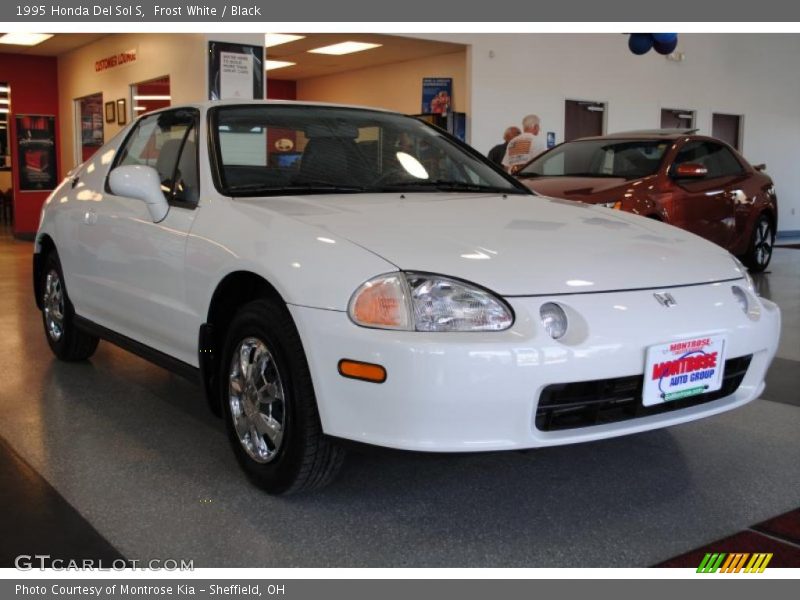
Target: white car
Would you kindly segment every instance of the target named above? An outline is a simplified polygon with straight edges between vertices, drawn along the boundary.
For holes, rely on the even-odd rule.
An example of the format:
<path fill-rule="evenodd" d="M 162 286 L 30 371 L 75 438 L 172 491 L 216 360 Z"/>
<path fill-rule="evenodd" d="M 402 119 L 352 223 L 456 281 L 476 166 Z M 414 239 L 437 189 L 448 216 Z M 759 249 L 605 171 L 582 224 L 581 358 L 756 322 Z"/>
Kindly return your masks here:
<path fill-rule="evenodd" d="M 342 463 L 342 439 L 408 450 L 450 452 L 521 449 L 596 440 L 687 422 L 738 407 L 758 397 L 779 339 L 780 313 L 776 305 L 757 296 L 746 270 L 728 252 L 685 231 L 626 213 L 536 196 L 448 134 L 412 118 L 380 110 L 302 103 L 218 103 L 166 109 L 140 118 L 69 175 L 45 203 L 35 244 L 35 290 L 50 347 L 61 360 L 90 358 L 101 337 L 203 383 L 212 410 L 224 416 L 236 456 L 250 479 L 272 494 L 315 488 L 329 481 Z"/>

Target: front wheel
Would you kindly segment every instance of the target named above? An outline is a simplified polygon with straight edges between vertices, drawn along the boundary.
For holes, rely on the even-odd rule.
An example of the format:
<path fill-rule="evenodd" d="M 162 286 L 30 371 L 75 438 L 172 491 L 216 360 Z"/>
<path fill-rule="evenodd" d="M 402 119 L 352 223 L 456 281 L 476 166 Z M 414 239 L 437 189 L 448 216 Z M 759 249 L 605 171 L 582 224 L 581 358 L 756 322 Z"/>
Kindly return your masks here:
<path fill-rule="evenodd" d="M 58 256 L 55 250 L 51 250 L 44 259 L 44 266 L 40 288 L 42 295 L 41 299 L 43 323 L 48 343 L 52 351 L 60 360 L 69 361 L 78 361 L 88 359 L 95 351 L 99 342 L 98 338 L 78 329 L 74 321 L 74 310 L 68 296 L 64 281 L 63 273 Z"/>
<path fill-rule="evenodd" d="M 220 384 L 228 436 L 238 461 L 248 477 L 254 484 L 272 494 L 283 494 L 322 487 L 332 480 L 342 465 L 344 454 L 342 448 L 323 434 L 309 369 L 298 333 L 286 308 L 271 300 L 258 300 L 245 305 L 234 318 L 227 333 L 221 365 Z"/>
<path fill-rule="evenodd" d="M 773 250 L 775 233 L 772 226 L 771 222 L 767 216 L 761 215 L 757 221 L 752 234 L 750 244 L 747 252 L 743 258 L 744 264 L 748 267 L 751 272 L 761 272 L 765 270 L 769 264 L 772 256 Z"/>

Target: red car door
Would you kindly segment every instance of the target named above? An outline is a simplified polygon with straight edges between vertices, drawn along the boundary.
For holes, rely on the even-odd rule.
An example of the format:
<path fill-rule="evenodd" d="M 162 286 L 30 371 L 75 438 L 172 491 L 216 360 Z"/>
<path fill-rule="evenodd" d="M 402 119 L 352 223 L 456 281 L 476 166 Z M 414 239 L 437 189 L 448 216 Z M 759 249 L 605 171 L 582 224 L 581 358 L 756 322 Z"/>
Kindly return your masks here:
<path fill-rule="evenodd" d="M 673 197 L 675 219 L 671 223 L 709 240 L 728 249 L 735 240 L 735 203 L 747 178 L 745 170 L 730 150 L 722 144 L 709 140 L 695 140 L 686 143 L 677 153 L 670 171 L 673 175 L 675 190 Z M 675 166 L 685 163 L 701 164 L 708 170 L 704 177 L 680 178 L 675 176 Z"/>

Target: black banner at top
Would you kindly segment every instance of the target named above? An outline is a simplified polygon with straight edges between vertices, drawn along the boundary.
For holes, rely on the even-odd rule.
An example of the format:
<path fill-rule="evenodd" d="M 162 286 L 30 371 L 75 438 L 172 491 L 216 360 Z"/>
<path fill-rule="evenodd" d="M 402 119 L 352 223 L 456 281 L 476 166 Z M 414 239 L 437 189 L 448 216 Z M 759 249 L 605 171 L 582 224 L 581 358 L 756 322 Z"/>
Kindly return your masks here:
<path fill-rule="evenodd" d="M 0 21 L 8 22 L 44 23 L 71 22 L 288 22 L 530 22 L 792 22 L 800 21 L 800 4 L 783 0 L 761 0 L 756 3 L 743 0 L 672 0 L 665 2 L 634 0 L 573 0 L 566 2 L 504 0 L 476 3 L 450 1 L 433 3 L 428 0 L 405 0 L 401 2 L 382 2 L 378 0 L 303 0 L 292 2 L 281 0 L 201 0 L 194 2 L 179 0 L 130 1 L 108 0 L 10 0 L 0 4 Z"/>

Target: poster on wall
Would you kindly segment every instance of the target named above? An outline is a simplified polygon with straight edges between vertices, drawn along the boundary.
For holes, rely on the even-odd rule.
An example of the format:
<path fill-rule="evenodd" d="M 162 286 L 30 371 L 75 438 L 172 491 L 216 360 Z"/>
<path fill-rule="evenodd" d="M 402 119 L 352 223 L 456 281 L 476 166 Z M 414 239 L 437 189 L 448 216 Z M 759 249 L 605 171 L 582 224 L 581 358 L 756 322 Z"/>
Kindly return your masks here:
<path fill-rule="evenodd" d="M 447 115 L 450 111 L 452 107 L 452 92 L 453 82 L 452 78 L 434 77 L 425 77 L 422 82 L 422 108 L 421 112 L 425 114 L 438 114 Z"/>
<path fill-rule="evenodd" d="M 42 191 L 53 190 L 57 183 L 57 172 L 55 142 L 55 116 L 39 115 L 16 115 L 17 152 L 19 172 L 19 187 L 21 191 Z"/>
<path fill-rule="evenodd" d="M 209 45 L 209 85 L 208 96 L 210 100 L 233 99 L 264 99 L 264 80 L 263 47 L 257 46 L 211 41 Z"/>

